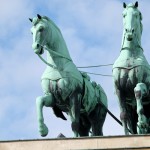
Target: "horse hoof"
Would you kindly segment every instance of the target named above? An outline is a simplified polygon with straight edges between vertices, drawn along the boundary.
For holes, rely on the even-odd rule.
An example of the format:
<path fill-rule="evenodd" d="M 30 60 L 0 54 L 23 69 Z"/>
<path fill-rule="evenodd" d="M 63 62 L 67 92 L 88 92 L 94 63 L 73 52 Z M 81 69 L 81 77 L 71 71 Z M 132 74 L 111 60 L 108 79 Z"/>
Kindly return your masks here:
<path fill-rule="evenodd" d="M 39 131 L 42 137 L 43 137 L 47 136 L 48 132 L 48 129 L 46 125 L 44 123 L 43 125 L 39 127 Z"/>
<path fill-rule="evenodd" d="M 138 122 L 137 125 L 137 133 L 140 134 L 147 134 L 148 133 L 149 125 L 145 122 Z"/>

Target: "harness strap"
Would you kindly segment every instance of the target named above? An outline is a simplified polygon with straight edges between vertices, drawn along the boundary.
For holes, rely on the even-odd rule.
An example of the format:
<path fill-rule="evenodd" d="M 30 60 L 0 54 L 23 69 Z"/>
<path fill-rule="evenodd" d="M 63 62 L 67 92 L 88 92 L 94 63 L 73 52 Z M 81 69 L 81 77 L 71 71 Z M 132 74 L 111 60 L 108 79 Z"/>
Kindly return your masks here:
<path fill-rule="evenodd" d="M 58 53 L 58 52 L 53 51 L 53 50 L 42 45 L 39 45 L 44 49 L 45 49 L 50 53 L 51 52 L 56 55 L 60 57 L 64 58 L 70 61 L 73 61 L 71 59 Z M 53 64 L 48 63 L 40 54 L 38 54 L 39 58 L 47 65 L 53 68 L 54 69 L 58 69 L 58 67 L 53 65 Z"/>
<path fill-rule="evenodd" d="M 42 56 L 38 54 L 39 58 L 47 65 L 53 68 L 54 69 L 59 69 L 57 67 L 47 62 Z"/>
<path fill-rule="evenodd" d="M 128 47 L 124 47 L 123 48 L 125 39 L 126 33 L 125 31 L 124 34 L 123 39 L 121 47 L 121 51 L 127 48 Z M 142 49 L 144 52 L 143 48 L 142 48 L 137 36 L 137 34 L 135 34 L 138 45 L 138 47 Z M 129 47 L 128 49 L 130 49 Z"/>
<path fill-rule="evenodd" d="M 56 55 L 66 59 L 70 61 L 73 61 L 71 59 L 57 52 L 52 50 L 52 49 L 46 47 L 42 47 L 44 48 L 49 52 L 50 52 Z"/>

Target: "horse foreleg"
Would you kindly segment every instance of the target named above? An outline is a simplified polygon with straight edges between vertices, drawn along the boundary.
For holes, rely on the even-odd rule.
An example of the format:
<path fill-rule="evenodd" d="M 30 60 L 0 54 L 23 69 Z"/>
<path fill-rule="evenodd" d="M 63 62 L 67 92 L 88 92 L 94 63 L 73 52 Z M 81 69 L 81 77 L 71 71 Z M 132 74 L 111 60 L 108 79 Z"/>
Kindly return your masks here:
<path fill-rule="evenodd" d="M 70 98 L 71 103 L 70 104 L 71 108 L 70 113 L 72 124 L 71 123 L 72 130 L 74 133 L 74 137 L 78 137 L 79 135 L 79 125 L 80 111 L 80 106 L 81 108 L 80 104 L 80 100 L 81 96 L 80 97 L 78 93 L 78 96 L 77 93 L 75 94 L 73 94 Z"/>
<path fill-rule="evenodd" d="M 128 119 L 126 107 L 126 99 L 124 95 L 123 96 L 121 90 L 120 92 L 120 87 L 125 87 L 125 86 L 127 79 L 127 74 L 126 70 L 117 68 L 116 68 L 114 69 L 113 70 L 113 75 L 114 79 L 113 77 L 116 93 L 116 94 L 118 98 L 120 110 L 120 119 L 121 119 L 124 130 L 124 132 L 127 136 L 129 133 L 127 126 L 128 120 Z"/>
<path fill-rule="evenodd" d="M 146 95 L 148 91 L 147 92 L 147 88 L 145 84 L 143 83 L 138 83 L 135 88 L 134 90 L 137 106 L 137 111 L 138 117 L 137 130 L 138 134 L 144 134 L 148 132 L 148 122 L 146 116 L 144 115 L 144 111 L 142 103 L 142 99 L 144 95 Z"/>
<path fill-rule="evenodd" d="M 52 107 L 54 104 L 54 100 L 51 94 L 45 96 L 41 96 L 37 97 L 36 102 L 37 113 L 38 125 L 39 131 L 41 135 L 42 136 L 46 136 L 48 133 L 48 129 L 46 125 L 44 123 L 43 110 L 43 106 L 50 107 Z"/>
<path fill-rule="evenodd" d="M 116 94 L 117 94 L 119 100 L 120 112 L 120 118 L 122 122 L 122 127 L 123 125 L 125 135 L 128 135 L 129 134 L 128 125 L 127 127 L 128 121 L 128 117 L 126 108 L 125 97 L 122 96 L 120 90 L 116 90 Z"/>

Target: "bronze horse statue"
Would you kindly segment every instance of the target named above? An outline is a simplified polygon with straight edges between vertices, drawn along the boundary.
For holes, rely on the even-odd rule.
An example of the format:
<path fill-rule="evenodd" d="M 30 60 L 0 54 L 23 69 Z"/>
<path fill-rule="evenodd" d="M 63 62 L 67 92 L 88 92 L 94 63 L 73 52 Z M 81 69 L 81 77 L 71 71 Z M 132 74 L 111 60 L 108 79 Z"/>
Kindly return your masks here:
<path fill-rule="evenodd" d="M 34 51 L 42 60 L 47 66 L 42 76 L 41 83 L 44 94 L 44 96 L 37 97 L 36 102 L 38 122 L 38 126 L 41 136 L 46 136 L 48 133 L 48 128 L 44 122 L 43 111 L 44 106 L 48 107 L 52 107 L 53 111 L 56 116 L 66 120 L 66 119 L 63 113 L 64 112 L 70 116 L 72 124 L 71 125 L 75 137 L 82 136 L 89 136 L 90 129 L 92 128 L 92 135 L 95 136 L 103 135 L 102 129 L 105 119 L 107 112 L 106 110 L 107 106 L 107 98 L 105 93 L 101 86 L 95 83 L 90 81 L 90 79 L 88 75 L 79 71 L 73 62 L 71 58 L 65 42 L 62 35 L 60 30 L 53 21 L 48 18 L 49 17 L 43 16 L 38 15 L 29 21 L 33 22 L 32 23 L 31 33 L 33 34 L 33 42 L 32 47 Z M 41 56 L 46 49 L 47 53 L 47 61 Z"/>
<path fill-rule="evenodd" d="M 123 28 L 124 26 L 123 33 L 122 42 L 120 54 L 113 66 L 113 78 L 117 96 L 118 96 L 120 109 L 121 113 L 120 116 L 124 129 L 125 134 L 129 134 L 129 129 L 132 134 L 145 134 L 150 133 L 150 127 L 149 129 L 150 123 L 150 67 L 143 53 L 143 49 L 141 45 L 141 38 L 143 27 L 141 22 L 142 18 L 142 14 L 141 13 L 138 9 L 138 2 L 134 3 L 136 4 L 131 3 L 127 5 L 124 2 L 123 5 L 124 9 L 123 14 Z"/>

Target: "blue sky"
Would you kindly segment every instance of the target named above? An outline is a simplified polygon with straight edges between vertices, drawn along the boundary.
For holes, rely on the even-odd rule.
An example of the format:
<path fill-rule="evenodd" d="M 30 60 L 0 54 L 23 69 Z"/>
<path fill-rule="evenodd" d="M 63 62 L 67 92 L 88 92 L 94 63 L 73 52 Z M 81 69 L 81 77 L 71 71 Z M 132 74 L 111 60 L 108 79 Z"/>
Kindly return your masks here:
<path fill-rule="evenodd" d="M 31 139 L 41 138 L 38 133 L 37 126 L 35 103 L 36 97 L 43 94 L 40 83 L 41 76 L 46 66 L 37 56 L 33 51 L 31 47 L 32 43 L 32 37 L 30 32 L 31 24 L 28 19 L 34 17 L 38 13 L 50 17 L 58 26 L 61 30 L 68 47 L 69 51 L 74 62 L 78 66 L 84 66 L 113 63 L 119 54 L 122 35 L 122 13 L 123 9 L 121 0 L 110 0 L 106 1 L 98 0 L 52 0 L 48 1 L 44 0 L 43 1 L 37 0 L 32 1 L 28 0 L 15 0 L 11 1 L 7 0 L 0 0 L 1 4 L 0 9 L 0 19 L 1 17 L 0 26 L 1 31 L 0 38 L 0 140 Z M 49 128 L 49 135 L 45 138 L 55 138 L 59 133 L 63 133 L 66 137 L 72 137 L 73 135 L 72 130 L 71 132 L 69 117 L 67 122 L 60 119 L 56 118 L 50 108 L 45 108 L 44 113 L 45 121 Z M 117 98 L 114 92 L 113 82 L 111 77 L 105 77 L 90 75 L 91 79 L 102 85 L 107 95 L 109 107 L 110 111 L 119 118 L 119 107 L 117 102 Z M 143 25 L 144 29 L 142 39 L 142 45 L 147 59 L 150 60 L 149 41 L 150 37 L 150 33 L 149 29 L 150 25 L 150 18 L 148 14 L 150 13 L 150 0 L 139 0 L 139 8 L 143 15 Z M 104 126 L 104 135 L 123 135 L 123 130 L 108 114 Z M 112 68 L 110 67 L 97 68 L 83 69 L 86 71 L 105 74 L 112 74 Z M 128 0 L 127 3 L 132 2 Z"/>

